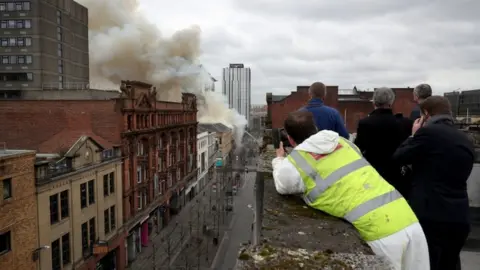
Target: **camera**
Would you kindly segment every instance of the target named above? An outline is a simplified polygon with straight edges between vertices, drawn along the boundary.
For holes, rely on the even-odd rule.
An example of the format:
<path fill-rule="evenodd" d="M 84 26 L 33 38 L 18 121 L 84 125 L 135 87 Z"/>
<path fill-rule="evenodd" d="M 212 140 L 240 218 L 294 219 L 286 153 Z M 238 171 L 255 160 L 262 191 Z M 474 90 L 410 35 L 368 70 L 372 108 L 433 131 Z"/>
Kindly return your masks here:
<path fill-rule="evenodd" d="M 291 147 L 291 145 L 288 139 L 288 136 L 284 128 L 274 128 L 276 129 L 272 129 L 272 137 L 274 148 L 277 149 L 280 147 L 280 142 L 284 143 L 283 144 L 283 147 Z"/>

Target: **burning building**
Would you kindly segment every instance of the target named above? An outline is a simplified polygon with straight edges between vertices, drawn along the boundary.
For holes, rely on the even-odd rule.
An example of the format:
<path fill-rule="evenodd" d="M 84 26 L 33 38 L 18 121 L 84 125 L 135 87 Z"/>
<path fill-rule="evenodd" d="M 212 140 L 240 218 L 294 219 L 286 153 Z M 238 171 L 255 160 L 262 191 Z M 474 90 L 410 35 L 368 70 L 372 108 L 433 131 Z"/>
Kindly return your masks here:
<path fill-rule="evenodd" d="M 132 81 L 122 81 L 121 91 L 86 90 L 82 91 L 59 90 L 45 91 L 26 91 L 21 99 L 9 100 L 0 100 L 0 139 L 11 149 L 29 149 L 36 150 L 37 154 L 46 153 L 63 155 L 72 146 L 71 142 L 82 136 L 90 138 L 102 146 L 108 145 L 108 149 L 118 149 L 123 159 L 121 170 L 122 184 L 120 188 L 123 212 L 122 217 L 123 229 L 118 236 L 117 269 L 123 269 L 126 261 L 135 259 L 137 255 L 149 241 L 149 234 L 167 224 L 171 215 L 176 214 L 185 202 L 184 194 L 187 184 L 196 178 L 197 111 L 195 95 L 183 93 L 181 103 L 158 101 L 156 97 L 156 90 L 149 84 Z M 102 254 L 91 254 L 80 262 L 76 262 L 76 266 L 100 260 Z M 88 226 L 96 229 L 98 236 L 106 235 L 99 223 L 94 222 Z M 82 169 L 72 166 L 66 173 Z M 93 181 L 94 188 L 105 183 Z M 100 238 L 95 245 L 103 244 L 105 239 Z M 50 252 L 45 252 L 40 255 L 49 258 Z M 81 238 L 71 238 L 71 241 L 81 241 Z M 72 200 L 78 197 L 73 195 Z M 102 249 L 96 249 L 101 253 Z"/>

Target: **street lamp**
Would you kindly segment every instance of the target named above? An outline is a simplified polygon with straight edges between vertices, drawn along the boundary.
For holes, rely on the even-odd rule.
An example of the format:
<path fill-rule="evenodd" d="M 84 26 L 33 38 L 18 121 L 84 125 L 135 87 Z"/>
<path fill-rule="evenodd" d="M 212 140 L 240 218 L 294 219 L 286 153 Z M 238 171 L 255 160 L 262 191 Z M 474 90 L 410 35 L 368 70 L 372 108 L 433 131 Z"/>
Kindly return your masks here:
<path fill-rule="evenodd" d="M 46 249 L 50 249 L 50 246 L 46 245 L 42 245 L 44 246 L 41 246 L 35 249 L 32 253 L 32 259 L 35 263 L 40 257 L 40 251 Z"/>
<path fill-rule="evenodd" d="M 248 204 L 247 206 L 251 211 L 252 209 L 253 217 L 253 221 L 251 226 L 252 234 L 252 243 L 255 247 L 258 243 L 257 242 L 257 233 L 258 233 L 256 229 L 255 228 L 257 221 L 257 216 L 254 207 L 250 204 Z"/>

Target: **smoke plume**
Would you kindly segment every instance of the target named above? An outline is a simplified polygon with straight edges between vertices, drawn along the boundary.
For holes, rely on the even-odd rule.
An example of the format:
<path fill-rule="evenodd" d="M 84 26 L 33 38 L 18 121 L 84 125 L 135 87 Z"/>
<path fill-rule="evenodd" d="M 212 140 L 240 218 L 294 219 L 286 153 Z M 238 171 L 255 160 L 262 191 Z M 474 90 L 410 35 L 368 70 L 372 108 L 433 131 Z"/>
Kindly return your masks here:
<path fill-rule="evenodd" d="M 229 109 L 220 95 L 210 92 L 205 92 L 200 64 L 197 58 L 201 55 L 200 44 L 201 29 L 196 25 L 176 32 L 170 37 L 163 37 L 157 26 L 148 21 L 138 9 L 138 0 L 76 0 L 89 9 L 90 84 L 92 88 L 101 89 L 118 89 L 121 80 L 135 80 L 149 83 L 156 86 L 158 100 L 181 102 L 181 91 L 190 92 L 196 94 L 198 101 L 198 118 L 200 123 L 222 123 L 234 129 L 237 143 L 241 142 L 246 122 L 245 118 L 233 110 Z"/>

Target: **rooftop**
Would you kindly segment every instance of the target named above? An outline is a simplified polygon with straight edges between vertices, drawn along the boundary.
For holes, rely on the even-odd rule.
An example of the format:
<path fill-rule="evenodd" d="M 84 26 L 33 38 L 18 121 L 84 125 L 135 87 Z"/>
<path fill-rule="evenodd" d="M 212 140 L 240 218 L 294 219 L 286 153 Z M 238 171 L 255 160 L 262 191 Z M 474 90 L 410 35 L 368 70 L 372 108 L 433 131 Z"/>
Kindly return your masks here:
<path fill-rule="evenodd" d="M 199 133 L 207 131 L 208 132 L 217 132 L 219 133 L 230 132 L 231 130 L 232 129 L 223 124 L 219 123 L 208 123 L 210 124 L 204 123 L 199 123 L 197 128 L 197 132 Z"/>
<path fill-rule="evenodd" d="M 6 158 L 13 157 L 19 155 L 21 155 L 29 153 L 35 153 L 35 151 L 31 150 L 9 149 L 0 149 L 0 158 Z"/>
<path fill-rule="evenodd" d="M 276 155 L 272 145 L 267 145 L 264 149 L 258 169 L 257 188 L 257 204 L 262 195 L 263 211 L 257 210 L 261 224 L 258 245 L 246 247 L 241 250 L 238 258 L 237 269 L 278 269 L 388 269 L 387 264 L 379 258 L 373 255 L 372 251 L 360 237 L 357 232 L 349 223 L 308 207 L 298 196 L 280 196 L 276 191 L 272 177 L 271 159 Z"/>

